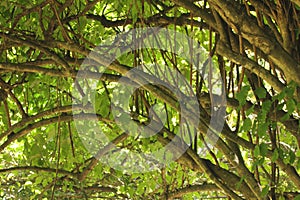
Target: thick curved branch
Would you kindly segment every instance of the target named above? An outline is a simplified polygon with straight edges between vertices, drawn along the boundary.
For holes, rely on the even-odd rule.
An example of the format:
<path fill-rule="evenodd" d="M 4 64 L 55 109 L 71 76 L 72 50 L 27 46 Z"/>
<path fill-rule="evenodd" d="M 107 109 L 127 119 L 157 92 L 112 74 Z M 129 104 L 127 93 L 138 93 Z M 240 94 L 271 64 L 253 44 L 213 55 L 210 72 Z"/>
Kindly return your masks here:
<path fill-rule="evenodd" d="M 294 81 L 300 85 L 300 74 L 296 72 L 298 72 L 300 68 L 300 64 L 287 52 L 284 49 L 274 38 L 269 29 L 259 27 L 256 22 L 255 18 L 246 14 L 238 2 L 234 2 L 229 0 L 208 0 L 211 4 L 218 12 L 229 25 L 239 34 L 240 34 L 251 43 L 262 50 L 278 67 L 284 71 L 289 81 Z"/>
<path fill-rule="evenodd" d="M 184 195 L 189 193 L 198 192 L 207 192 L 220 191 L 220 190 L 216 185 L 212 184 L 204 184 L 200 185 L 193 185 L 185 187 L 180 189 L 175 192 L 168 194 L 168 199 L 171 200 L 174 198 L 182 197 Z"/>
<path fill-rule="evenodd" d="M 18 171 L 22 170 L 44 172 L 58 173 L 64 175 L 66 175 L 72 177 L 77 178 L 77 174 L 75 174 L 71 172 L 61 169 L 47 168 L 36 166 L 18 166 L 16 167 L 7 168 L 3 169 L 0 169 L 0 173 L 5 173 L 14 171 Z"/>

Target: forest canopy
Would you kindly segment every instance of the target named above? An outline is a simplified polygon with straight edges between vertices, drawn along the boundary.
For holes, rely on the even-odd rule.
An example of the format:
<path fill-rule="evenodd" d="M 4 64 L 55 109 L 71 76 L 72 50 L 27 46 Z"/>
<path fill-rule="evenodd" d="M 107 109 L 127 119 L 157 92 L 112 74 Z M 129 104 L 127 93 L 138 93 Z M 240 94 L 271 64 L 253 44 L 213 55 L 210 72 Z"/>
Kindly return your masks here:
<path fill-rule="evenodd" d="M 1 0 L 0 6 L 0 199 L 223 199 L 300 199 L 300 77 L 300 0 L 294 0 L 137 0 L 131 1 L 101 0 Z"/>

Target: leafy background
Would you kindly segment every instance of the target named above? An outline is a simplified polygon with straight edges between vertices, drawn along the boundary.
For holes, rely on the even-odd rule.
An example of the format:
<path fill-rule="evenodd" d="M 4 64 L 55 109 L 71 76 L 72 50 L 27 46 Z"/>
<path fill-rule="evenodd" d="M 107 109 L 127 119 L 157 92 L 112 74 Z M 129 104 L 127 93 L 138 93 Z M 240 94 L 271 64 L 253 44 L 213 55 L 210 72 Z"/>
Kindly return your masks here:
<path fill-rule="evenodd" d="M 211 198 L 222 199 L 299 199 L 300 181 L 299 170 L 300 166 L 299 103 L 300 68 L 299 15 L 300 0 L 256 0 L 242 1 L 221 0 L 187 1 L 180 0 L 162 1 L 157 0 L 123 1 L 106 0 L 100 1 L 68 0 L 19 1 L 1 0 L 0 5 L 0 144 L 0 195 L 2 199 L 199 199 Z M 146 64 L 157 63 L 166 67 L 156 69 L 162 74 L 167 73 L 168 69 L 176 69 L 185 77 L 197 96 L 201 106 L 206 112 L 200 112 L 203 119 L 209 120 L 210 100 L 207 87 L 191 65 L 172 53 L 147 49 L 133 51 L 119 58 L 113 69 L 107 70 L 98 85 L 95 102 L 89 101 L 89 93 L 82 92 L 80 97 L 74 97 L 72 92 L 76 90 L 80 91 L 80 86 L 75 81 L 77 72 L 84 59 L 94 47 L 122 32 L 136 28 L 156 26 L 164 27 L 181 32 L 194 39 L 209 52 L 223 79 L 227 97 L 226 116 L 226 123 L 217 144 L 205 155 L 199 154 L 199 147 L 205 145 L 204 137 L 207 131 L 200 124 L 197 130 L 196 142 L 175 162 L 161 169 L 147 173 L 127 174 L 103 164 L 86 150 L 73 123 L 73 111 L 80 113 L 92 123 L 97 122 L 106 134 L 117 146 L 133 151 L 148 151 L 164 146 L 170 139 L 172 134 L 177 134 L 181 116 L 170 102 L 162 101 L 163 96 L 141 87 L 131 96 L 129 108 L 137 124 L 143 125 L 149 121 L 149 105 L 158 104 L 168 115 L 163 133 L 147 139 L 143 139 L 125 135 L 112 118 L 110 107 L 111 96 L 117 81 L 124 73 L 121 68 L 131 69 L 141 64 L 141 59 Z M 90 118 L 89 112 L 81 113 L 92 103 L 96 106 L 98 118 Z M 164 91 L 158 85 L 158 91 Z"/>

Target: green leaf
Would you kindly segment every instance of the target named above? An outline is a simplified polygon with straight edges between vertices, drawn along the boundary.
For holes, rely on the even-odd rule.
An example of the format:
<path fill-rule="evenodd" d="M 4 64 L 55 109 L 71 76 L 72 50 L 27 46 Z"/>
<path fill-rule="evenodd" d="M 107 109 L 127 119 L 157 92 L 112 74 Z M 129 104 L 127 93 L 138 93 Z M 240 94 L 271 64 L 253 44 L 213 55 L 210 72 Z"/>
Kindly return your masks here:
<path fill-rule="evenodd" d="M 262 111 L 265 112 L 269 112 L 272 105 L 272 102 L 269 100 L 267 100 L 263 102 L 262 105 Z"/>
<path fill-rule="evenodd" d="M 289 99 L 286 104 L 286 107 L 289 115 L 290 114 L 291 115 L 296 109 L 296 104 L 294 100 L 293 99 Z"/>
<path fill-rule="evenodd" d="M 296 157 L 295 153 L 291 150 L 290 149 L 289 156 L 290 160 L 289 158 L 289 164 L 293 164 L 296 158 Z"/>
<path fill-rule="evenodd" d="M 43 176 L 37 176 L 35 182 L 37 184 L 43 183 L 42 182 L 44 178 Z"/>
<path fill-rule="evenodd" d="M 248 93 L 250 90 L 250 86 L 248 85 L 246 86 L 244 86 L 242 87 L 240 92 L 236 94 L 236 97 L 240 104 L 241 105 L 245 105 L 248 94 Z"/>
<path fill-rule="evenodd" d="M 263 157 L 258 160 L 258 165 L 263 165 L 265 160 L 265 158 Z"/>
<path fill-rule="evenodd" d="M 137 21 L 138 17 L 138 12 L 136 8 L 134 6 L 131 10 L 131 12 L 133 23 L 135 23 Z"/>
<path fill-rule="evenodd" d="M 108 97 L 107 97 L 106 93 L 100 93 L 102 94 L 96 93 L 95 98 L 95 108 L 96 112 L 102 115 L 103 116 L 107 116 L 109 114 L 110 110 L 110 102 Z"/>
<path fill-rule="evenodd" d="M 255 107 L 253 104 L 250 108 L 245 111 L 246 115 L 249 116 L 247 115 L 253 114 L 254 110 L 254 106 Z"/>
<path fill-rule="evenodd" d="M 295 157 L 300 157 L 300 150 L 298 149 L 295 154 L 297 156 Z"/>
<path fill-rule="evenodd" d="M 284 152 L 280 147 L 278 150 L 279 156 L 281 159 L 284 159 Z"/>
<path fill-rule="evenodd" d="M 281 122 L 287 121 L 290 117 L 291 116 L 287 113 L 279 119 L 281 120 L 279 121 L 283 121 Z"/>
<path fill-rule="evenodd" d="M 293 199 L 296 200 L 300 200 L 300 195 L 298 195 Z"/>
<path fill-rule="evenodd" d="M 140 184 L 137 185 L 136 193 L 140 195 L 144 193 L 144 190 L 145 186 L 144 185 L 140 183 Z"/>
<path fill-rule="evenodd" d="M 252 126 L 252 122 L 251 119 L 247 118 L 246 118 L 243 123 L 243 125 L 242 130 L 246 132 L 250 131 Z"/>
<path fill-rule="evenodd" d="M 166 132 L 164 132 L 163 135 L 164 138 L 167 138 L 168 137 L 168 133 Z"/>
<path fill-rule="evenodd" d="M 269 186 L 265 186 L 262 191 L 261 194 L 262 197 L 264 197 L 268 194 L 269 188 Z"/>
<path fill-rule="evenodd" d="M 270 124 L 266 123 L 259 123 L 257 130 L 257 133 L 259 137 L 262 137 L 268 134 L 267 133 L 268 125 Z"/>
<path fill-rule="evenodd" d="M 283 100 L 286 94 L 285 91 L 282 91 L 282 92 L 274 96 L 273 96 L 272 100 L 276 100 L 280 101 Z"/>
<path fill-rule="evenodd" d="M 268 149 L 268 145 L 264 143 L 263 143 L 259 145 L 260 151 L 260 155 L 264 157 L 267 155 Z"/>
<path fill-rule="evenodd" d="M 79 30 L 84 30 L 87 23 L 87 21 L 85 17 L 79 17 L 79 22 L 77 23 L 79 27 Z"/>
<path fill-rule="evenodd" d="M 289 86 L 285 88 L 286 95 L 287 96 L 285 97 L 292 98 L 295 91 L 296 85 L 296 83 L 294 82 L 292 82 L 287 85 Z"/>
<path fill-rule="evenodd" d="M 261 98 L 265 98 L 267 93 L 265 89 L 261 87 L 260 87 L 256 89 L 255 92 L 255 94 L 259 97 L 257 98 L 263 99 Z"/>
<path fill-rule="evenodd" d="M 260 155 L 260 149 L 259 145 L 256 145 L 254 149 L 254 156 L 257 157 Z"/>
<path fill-rule="evenodd" d="M 278 110 L 282 110 L 285 104 L 281 103 L 282 104 L 278 104 L 276 108 Z"/>

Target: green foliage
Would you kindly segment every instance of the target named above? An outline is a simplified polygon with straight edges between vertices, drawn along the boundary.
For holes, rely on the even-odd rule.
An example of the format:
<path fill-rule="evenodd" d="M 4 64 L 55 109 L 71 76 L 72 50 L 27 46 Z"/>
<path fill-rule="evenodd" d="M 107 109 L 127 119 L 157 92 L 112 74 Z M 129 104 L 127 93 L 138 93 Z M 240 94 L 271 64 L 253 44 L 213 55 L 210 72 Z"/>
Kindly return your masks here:
<path fill-rule="evenodd" d="M 45 1 L 41 0 L 1 0 L 0 8 L 0 199 L 161 199 L 174 195 L 181 199 L 228 198 L 231 194 L 222 191 L 218 181 L 243 198 L 270 198 L 274 188 L 277 196 L 299 190 L 300 151 L 299 146 L 299 77 L 291 64 L 299 65 L 296 60 L 299 56 L 299 30 L 298 26 L 299 6 L 293 1 L 270 1 L 258 6 L 256 1 L 243 2 L 239 1 L 218 1 L 220 5 L 216 5 L 209 1 L 125 1 L 107 0 L 100 1 L 70 0 Z M 213 77 L 220 73 L 227 98 L 225 124 L 217 141 L 211 142 L 206 133 L 220 134 L 210 129 L 209 124 L 218 124 L 220 120 L 211 119 L 212 110 L 221 110 L 221 104 L 211 109 L 210 87 L 218 85 Z M 124 77 L 127 71 L 135 67 L 148 73 L 144 80 L 159 77 L 160 81 L 172 85 L 171 89 L 166 88 L 156 81 L 138 89 L 123 102 L 112 102 L 115 95 L 122 96 L 130 86 L 137 84 L 140 77 L 127 77 L 126 81 L 118 83 L 120 77 Z M 201 105 L 201 115 L 193 116 L 196 105 L 186 114 L 190 117 L 201 117 L 200 123 L 193 128 L 180 110 L 181 106 L 176 88 L 186 92 L 186 97 L 195 95 Z M 92 81 L 78 80 L 76 76 L 87 56 L 98 45 L 100 63 L 86 62 L 86 76 L 92 76 Z M 159 38 L 158 34 L 149 32 L 138 38 L 138 34 L 127 34 L 130 29 L 146 27 L 167 27 L 166 38 Z M 150 162 L 157 163 L 157 156 L 169 162 L 180 147 L 188 147 L 188 151 L 169 164 L 153 167 Z M 161 49 L 143 48 L 149 35 L 153 35 L 154 43 L 163 44 L 170 48 L 170 52 Z M 145 127 L 154 122 L 162 122 L 163 127 L 150 137 L 140 136 L 153 127 Z M 188 140 L 174 142 L 167 152 L 161 151 L 175 135 Z M 109 67 L 104 68 L 105 59 L 111 54 L 119 56 Z M 214 65 L 204 64 L 209 56 L 195 47 L 202 46 L 208 51 Z M 172 30 L 194 39 L 188 42 L 177 36 L 172 38 Z M 151 170 L 145 173 L 129 173 L 131 166 Z M 179 88 L 178 77 L 173 74 L 173 69 L 185 78 L 185 85 Z M 129 152 L 137 153 L 142 160 L 134 160 Z M 261 185 L 262 191 L 245 191 Z M 243 21 L 243 26 L 236 24 L 237 16 Z M 180 54 L 186 54 L 192 61 L 182 58 Z M 120 168 L 113 168 L 114 163 L 121 163 Z M 283 26 L 280 19 L 286 19 L 287 24 Z M 212 69 L 216 70 L 213 75 L 207 72 Z M 121 124 L 117 120 L 134 123 Z M 288 34 L 282 27 L 289 27 Z M 82 121 L 74 123 L 78 117 Z M 253 175 L 247 176 L 245 170 Z M 121 32 L 125 38 L 119 38 Z M 111 112 L 117 106 L 119 110 Z M 269 14 L 276 13 L 276 18 Z M 224 41 L 228 36 L 231 41 Z M 154 151 L 154 158 L 149 156 Z M 131 41 L 136 42 L 132 47 Z"/>
<path fill-rule="evenodd" d="M 261 87 L 257 88 L 257 90 L 256 88 L 255 93 L 258 97 L 259 98 L 265 98 L 267 93 L 265 89 Z"/>
<path fill-rule="evenodd" d="M 266 197 L 268 193 L 269 189 L 269 186 L 265 186 L 262 190 L 261 195 L 262 197 Z"/>
<path fill-rule="evenodd" d="M 241 106 L 245 105 L 248 95 L 249 90 L 250 92 L 250 87 L 251 86 L 247 85 L 242 87 L 240 92 L 236 94 L 236 98 L 239 102 Z"/>

